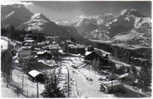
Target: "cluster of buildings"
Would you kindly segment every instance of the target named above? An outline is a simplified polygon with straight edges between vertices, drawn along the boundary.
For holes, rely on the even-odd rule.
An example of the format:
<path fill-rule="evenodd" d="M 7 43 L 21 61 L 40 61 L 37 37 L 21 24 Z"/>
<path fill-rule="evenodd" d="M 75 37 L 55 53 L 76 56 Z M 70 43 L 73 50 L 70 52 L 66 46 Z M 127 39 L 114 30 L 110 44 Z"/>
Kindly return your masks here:
<path fill-rule="evenodd" d="M 93 48 L 92 46 L 88 46 L 69 40 L 61 40 L 56 36 L 46 36 L 46 40 L 45 41 L 37 42 L 30 37 L 26 36 L 28 37 L 25 37 L 24 41 L 22 44 L 22 46 L 19 51 L 19 55 L 20 59 L 29 60 L 27 59 L 33 58 L 37 61 L 38 65 L 52 67 L 50 68 L 56 67 L 58 66 L 57 62 L 62 56 L 63 55 L 69 55 L 71 54 L 80 55 L 84 57 L 85 62 L 91 65 L 92 65 L 93 69 L 94 69 L 100 73 L 103 73 L 103 71 L 111 72 L 113 76 L 116 75 L 117 77 L 118 78 L 124 80 L 122 81 L 129 84 L 133 84 L 135 83 L 137 84 L 139 79 L 135 76 L 136 74 L 137 76 L 140 71 L 140 68 L 136 68 L 128 64 L 115 60 L 111 53 L 105 51 L 97 48 Z"/>

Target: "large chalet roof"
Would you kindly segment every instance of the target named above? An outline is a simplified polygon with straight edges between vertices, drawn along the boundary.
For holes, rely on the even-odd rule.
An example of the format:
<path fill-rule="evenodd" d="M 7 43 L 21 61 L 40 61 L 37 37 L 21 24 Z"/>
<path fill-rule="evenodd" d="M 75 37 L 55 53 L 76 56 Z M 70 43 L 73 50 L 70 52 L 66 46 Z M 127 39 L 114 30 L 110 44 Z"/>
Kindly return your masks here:
<path fill-rule="evenodd" d="M 86 51 L 85 53 L 85 57 L 86 56 L 92 53 L 91 51 Z"/>
<path fill-rule="evenodd" d="M 3 50 L 7 50 L 8 48 L 8 41 L 3 39 L 1 39 L 1 49 Z"/>
<path fill-rule="evenodd" d="M 110 55 L 110 53 L 100 49 L 96 48 L 94 48 L 94 52 L 100 56 L 104 56 L 107 55 L 105 54 Z"/>
<path fill-rule="evenodd" d="M 85 48 L 85 46 L 80 44 L 69 44 L 68 47 L 73 48 Z"/>
<path fill-rule="evenodd" d="M 36 70 L 32 70 L 29 72 L 27 73 L 34 78 L 42 73 Z"/>
<path fill-rule="evenodd" d="M 28 39 L 23 42 L 27 42 L 30 43 L 35 41 L 31 39 L 30 39 Z"/>
<path fill-rule="evenodd" d="M 49 44 L 51 45 L 47 45 L 42 48 L 56 49 L 60 49 L 60 46 L 57 44 Z"/>
<path fill-rule="evenodd" d="M 6 50 L 11 47 L 15 46 L 15 43 L 13 41 L 6 37 L 2 36 L 1 37 L 1 41 L 0 39 L 1 43 L 1 49 L 2 51 Z"/>

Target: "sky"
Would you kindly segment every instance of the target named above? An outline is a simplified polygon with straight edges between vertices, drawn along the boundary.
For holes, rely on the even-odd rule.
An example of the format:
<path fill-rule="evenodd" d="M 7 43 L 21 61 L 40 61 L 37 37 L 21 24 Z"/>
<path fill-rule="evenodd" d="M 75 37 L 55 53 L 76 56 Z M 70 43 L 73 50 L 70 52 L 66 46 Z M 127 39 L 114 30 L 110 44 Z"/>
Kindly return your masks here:
<path fill-rule="evenodd" d="M 110 2 L 104 1 L 75 1 L 71 2 L 57 1 L 30 1 L 28 2 L 21 2 L 24 3 L 26 5 L 27 3 L 27 8 L 33 12 L 36 13 L 41 13 L 45 15 L 52 20 L 63 20 L 72 21 L 76 19 L 80 16 L 93 16 L 102 15 L 105 13 L 112 13 L 113 15 L 117 15 L 124 9 L 128 9 L 132 8 L 136 9 L 142 13 L 143 14 L 147 16 L 151 16 L 151 2 L 135 1 L 108 1 Z M 18 1 L 20 0 L 16 0 L 14 1 Z M 3 0 L 5 1 L 7 0 Z"/>

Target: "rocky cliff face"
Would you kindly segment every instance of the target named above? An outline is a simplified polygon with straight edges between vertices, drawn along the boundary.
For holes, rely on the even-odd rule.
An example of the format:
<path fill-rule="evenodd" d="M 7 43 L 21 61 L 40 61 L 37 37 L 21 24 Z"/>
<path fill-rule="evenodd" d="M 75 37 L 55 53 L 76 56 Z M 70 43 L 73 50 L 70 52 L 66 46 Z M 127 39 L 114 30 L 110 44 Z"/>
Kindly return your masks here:
<path fill-rule="evenodd" d="M 20 5 L 16 5 L 18 4 L 14 5 L 2 5 L 1 10 L 1 15 L 2 27 L 6 27 L 10 25 L 12 25 L 16 27 L 20 25 L 24 22 L 28 21 L 33 14 L 29 10 L 24 7 L 26 6 Z"/>
<path fill-rule="evenodd" d="M 111 14 L 107 14 L 103 16 L 91 17 L 85 17 L 80 20 L 79 21 L 75 26 L 79 33 L 83 35 L 85 37 L 89 39 L 92 39 L 106 41 L 111 41 L 114 43 L 121 43 L 127 45 L 125 46 L 134 45 L 139 45 L 147 47 L 150 47 L 151 45 L 151 18 L 143 15 L 141 13 L 134 9 L 124 9 L 118 16 L 114 16 Z"/>
<path fill-rule="evenodd" d="M 15 27 L 15 29 L 20 30 L 31 31 L 37 33 L 37 32 L 47 34 L 55 35 L 60 36 L 60 37 L 65 39 L 76 38 L 80 40 L 83 40 L 84 38 L 78 34 L 77 30 L 72 26 L 64 26 L 58 25 L 54 22 L 47 18 L 47 17 L 40 13 L 33 13 L 28 10 L 24 5 L 16 4 L 14 5 L 8 5 L 2 6 L 2 28 L 12 27 L 11 26 Z"/>

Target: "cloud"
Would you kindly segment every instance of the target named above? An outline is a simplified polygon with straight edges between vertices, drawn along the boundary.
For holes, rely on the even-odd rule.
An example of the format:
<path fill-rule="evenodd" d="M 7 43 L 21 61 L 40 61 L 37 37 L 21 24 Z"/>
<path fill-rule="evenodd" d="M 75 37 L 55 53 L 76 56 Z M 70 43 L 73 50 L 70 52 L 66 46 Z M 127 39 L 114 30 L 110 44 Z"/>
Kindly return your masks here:
<path fill-rule="evenodd" d="M 33 3 L 28 1 L 18 0 L 2 0 L 1 3 L 1 5 L 6 5 L 19 4 L 28 5 L 32 5 Z"/>

